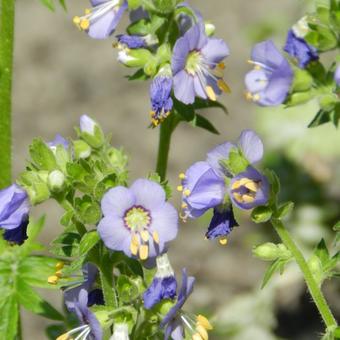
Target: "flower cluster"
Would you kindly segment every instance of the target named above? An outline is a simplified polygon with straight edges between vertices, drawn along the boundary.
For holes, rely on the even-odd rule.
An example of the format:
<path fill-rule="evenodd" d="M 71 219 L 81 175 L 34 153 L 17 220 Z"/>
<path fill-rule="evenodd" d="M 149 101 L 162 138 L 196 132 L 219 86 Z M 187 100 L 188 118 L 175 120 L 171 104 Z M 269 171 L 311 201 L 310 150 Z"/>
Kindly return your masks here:
<path fill-rule="evenodd" d="M 269 198 L 269 184 L 267 178 L 254 168 L 254 164 L 260 161 L 263 155 L 263 146 L 262 142 L 255 132 L 248 130 L 244 130 L 241 134 L 236 144 L 228 142 L 219 145 L 208 152 L 206 160 L 195 163 L 184 173 L 178 175 L 183 182 L 177 189 L 182 192 L 182 219 L 192 218 L 196 218 L 200 216 L 210 209 L 213 209 L 213 216 L 205 236 L 209 239 L 219 238 L 221 244 L 226 244 L 227 240 L 227 236 L 237 224 L 233 212 L 233 206 L 243 210 L 248 210 L 266 204 Z"/>
<path fill-rule="evenodd" d="M 131 24 L 128 28 L 128 34 L 117 34 L 117 42 L 113 44 L 118 50 L 118 61 L 129 67 L 139 67 L 147 77 L 151 77 L 150 93 L 151 109 L 150 114 L 152 125 L 157 126 L 166 119 L 173 109 L 173 97 L 185 104 L 193 104 L 196 97 L 214 101 L 221 92 L 230 92 L 229 87 L 223 79 L 223 75 L 225 67 L 224 60 L 229 54 L 229 49 L 224 41 L 210 36 L 213 32 L 212 25 L 204 23 L 202 15 L 198 11 L 191 8 L 187 3 L 183 2 L 167 10 L 176 12 L 174 18 L 176 22 L 171 22 L 171 28 L 177 36 L 174 42 L 167 41 L 157 30 L 160 26 L 170 24 L 162 18 L 157 22 L 142 6 L 129 8 Z M 124 12 L 130 5 L 127 1 L 113 0 L 105 0 L 97 1 L 91 0 L 92 8 L 87 10 L 84 16 L 76 16 L 73 21 L 79 29 L 86 32 L 91 38 L 100 39 L 108 38 L 115 30 Z M 156 29 L 150 30 L 155 25 Z"/>

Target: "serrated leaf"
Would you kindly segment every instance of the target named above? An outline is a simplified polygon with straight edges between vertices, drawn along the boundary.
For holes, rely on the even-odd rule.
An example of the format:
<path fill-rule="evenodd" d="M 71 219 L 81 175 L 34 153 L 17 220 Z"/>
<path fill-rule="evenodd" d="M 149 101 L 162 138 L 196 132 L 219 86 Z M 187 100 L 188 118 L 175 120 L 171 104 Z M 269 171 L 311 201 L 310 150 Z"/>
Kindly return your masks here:
<path fill-rule="evenodd" d="M 19 309 L 15 294 L 11 294 L 4 300 L 0 302 L 0 339 L 16 339 L 18 320 L 18 309 Z"/>
<path fill-rule="evenodd" d="M 272 211 L 270 207 L 266 206 L 259 206 L 255 208 L 254 208 L 251 214 L 251 216 L 252 220 L 256 223 L 261 223 L 266 222 L 270 219 L 272 215 Z"/>
<path fill-rule="evenodd" d="M 217 130 L 214 126 L 208 119 L 203 116 L 199 114 L 196 114 L 192 122 L 191 122 L 193 126 L 199 127 L 204 129 L 214 134 L 219 134 L 218 130 Z"/>
<path fill-rule="evenodd" d="M 18 299 L 21 305 L 26 309 L 34 313 L 45 317 L 54 320 L 64 320 L 63 315 L 60 313 L 46 301 L 44 300 L 22 280 L 18 280 L 17 285 L 17 291 Z"/>
<path fill-rule="evenodd" d="M 82 238 L 79 245 L 79 251 L 80 255 L 82 255 L 86 254 L 97 244 L 100 239 L 99 235 L 96 230 L 92 231 L 91 231 L 85 234 Z"/>

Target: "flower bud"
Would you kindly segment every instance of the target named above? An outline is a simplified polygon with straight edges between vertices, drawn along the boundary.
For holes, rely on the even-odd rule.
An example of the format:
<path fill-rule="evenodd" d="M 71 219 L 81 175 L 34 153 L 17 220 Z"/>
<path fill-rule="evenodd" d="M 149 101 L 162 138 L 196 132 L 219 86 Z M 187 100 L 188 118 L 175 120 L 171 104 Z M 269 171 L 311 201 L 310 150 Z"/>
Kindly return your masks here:
<path fill-rule="evenodd" d="M 312 255 L 308 262 L 308 265 L 316 281 L 320 283 L 322 282 L 323 272 L 321 262 L 317 255 Z"/>
<path fill-rule="evenodd" d="M 327 94 L 323 96 L 319 99 L 320 108 L 326 111 L 331 111 L 337 102 L 338 100 L 336 95 L 334 94 Z"/>
<path fill-rule="evenodd" d="M 125 323 L 115 323 L 114 327 L 114 331 L 112 336 L 111 336 L 110 340 L 129 340 L 129 332 L 128 325 Z"/>
<path fill-rule="evenodd" d="M 176 0 L 153 0 L 153 3 L 158 11 L 164 14 L 172 12 L 175 8 L 176 4 Z"/>
<path fill-rule="evenodd" d="M 269 261 L 273 261 L 277 259 L 279 256 L 279 250 L 276 244 L 268 242 L 254 248 L 253 251 L 253 255 L 263 260 Z"/>
<path fill-rule="evenodd" d="M 48 176 L 47 183 L 49 188 L 51 192 L 58 192 L 62 191 L 65 185 L 65 175 L 59 170 L 53 170 Z"/>
<path fill-rule="evenodd" d="M 149 50 L 145 49 L 133 49 L 123 48 L 125 49 L 121 49 L 118 53 L 118 61 L 128 67 L 144 67 L 146 63 L 148 63 L 151 58 L 152 60 L 152 54 Z"/>
<path fill-rule="evenodd" d="M 169 45 L 170 44 L 162 44 L 157 50 L 157 56 L 159 64 L 161 64 L 169 62 L 171 59 L 171 49 Z M 170 69 L 170 73 L 171 75 L 171 71 Z"/>
<path fill-rule="evenodd" d="M 313 80 L 312 76 L 306 71 L 302 69 L 298 68 L 294 70 L 294 77 L 292 87 L 292 91 L 295 92 L 301 92 L 309 90 L 312 86 Z"/>
<path fill-rule="evenodd" d="M 215 32 L 216 27 L 210 22 L 206 22 L 204 23 L 205 27 L 205 32 L 208 37 L 213 36 Z"/>
<path fill-rule="evenodd" d="M 91 147 L 98 148 L 102 146 L 104 142 L 104 134 L 101 128 L 98 123 L 88 116 L 86 115 L 82 115 L 80 119 L 80 127 L 81 135 L 82 139 L 86 141 Z"/>
<path fill-rule="evenodd" d="M 305 103 L 312 99 L 313 96 L 311 92 L 309 91 L 305 92 L 301 92 L 293 93 L 290 97 L 287 103 L 288 106 L 293 106 Z"/>
<path fill-rule="evenodd" d="M 81 140 L 77 140 L 73 142 L 74 151 L 74 155 L 76 159 L 85 159 L 89 157 L 91 153 L 91 148 L 85 141 Z"/>

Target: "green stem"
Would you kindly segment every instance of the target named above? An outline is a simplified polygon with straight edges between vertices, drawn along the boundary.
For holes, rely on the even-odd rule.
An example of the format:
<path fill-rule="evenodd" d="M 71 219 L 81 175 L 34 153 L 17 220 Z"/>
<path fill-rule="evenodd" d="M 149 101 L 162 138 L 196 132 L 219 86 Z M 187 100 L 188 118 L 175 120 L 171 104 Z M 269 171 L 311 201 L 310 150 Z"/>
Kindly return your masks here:
<path fill-rule="evenodd" d="M 1 152 L 0 163 L 0 188 L 8 186 L 11 182 L 11 98 L 12 80 L 13 58 L 14 23 L 15 9 L 15 0 L 1 0 L 0 7 L 0 148 Z"/>
<path fill-rule="evenodd" d="M 278 234 L 282 241 L 292 254 L 300 268 L 303 274 L 310 293 L 318 309 L 327 328 L 335 327 L 337 323 L 322 293 L 310 270 L 306 261 L 303 255 L 294 242 L 290 235 L 281 221 L 276 219 L 272 219 L 271 223 Z"/>
<path fill-rule="evenodd" d="M 172 134 L 180 121 L 177 118 L 173 112 L 160 126 L 159 142 L 158 149 L 157 163 L 156 167 L 156 171 L 159 175 L 163 182 L 166 178 L 167 170 L 169 154 Z"/>

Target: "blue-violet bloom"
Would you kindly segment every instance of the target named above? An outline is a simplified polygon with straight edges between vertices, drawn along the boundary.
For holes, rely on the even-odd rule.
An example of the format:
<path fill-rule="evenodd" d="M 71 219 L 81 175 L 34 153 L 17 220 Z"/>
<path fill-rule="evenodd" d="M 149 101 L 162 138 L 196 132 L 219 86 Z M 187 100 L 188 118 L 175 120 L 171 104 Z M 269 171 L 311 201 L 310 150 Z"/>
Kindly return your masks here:
<path fill-rule="evenodd" d="M 255 169 L 250 165 L 245 171 L 240 173 L 233 178 L 230 183 L 230 187 L 229 191 L 230 197 L 232 201 L 238 208 L 246 210 L 262 205 L 264 205 L 268 202 L 269 196 L 269 184 L 267 179 Z"/>
<path fill-rule="evenodd" d="M 173 269 L 169 261 L 167 254 L 164 254 L 156 258 L 157 271 L 152 282 L 143 295 L 144 305 L 146 309 L 151 309 L 155 305 L 161 301 L 165 299 L 172 299 L 176 296 L 177 284 Z"/>
<path fill-rule="evenodd" d="M 131 49 L 143 48 L 147 46 L 145 39 L 142 36 L 134 35 L 121 34 L 117 36 L 118 44 L 123 45 L 119 48 L 123 48 L 123 46 L 128 48 Z"/>
<path fill-rule="evenodd" d="M 19 227 L 12 229 L 5 229 L 5 231 L 3 235 L 3 238 L 7 241 L 11 243 L 20 245 L 24 243 L 24 241 L 28 238 L 27 233 L 27 228 L 29 221 L 28 217 L 24 219 Z"/>
<path fill-rule="evenodd" d="M 337 86 L 340 86 L 340 65 L 338 65 L 335 71 L 334 76 L 334 80 Z"/>
<path fill-rule="evenodd" d="M 103 197 L 101 204 L 102 212 L 104 216 L 98 225 L 98 232 L 105 245 L 110 249 L 118 251 L 122 251 L 128 256 L 134 257 L 138 255 L 141 260 L 145 260 L 149 258 L 153 258 L 161 254 L 164 250 L 167 243 L 176 237 L 178 229 L 178 215 L 176 210 L 170 203 L 166 202 L 166 197 L 165 192 L 161 185 L 150 180 L 144 179 L 138 179 L 128 188 L 122 186 L 118 186 L 109 190 Z"/>
<path fill-rule="evenodd" d="M 172 68 L 174 80 L 174 94 L 177 99 L 186 104 L 193 104 L 196 96 L 206 99 L 216 100 L 216 96 L 222 91 L 229 92 L 229 88 L 223 79 L 223 71 L 225 67 L 223 61 L 229 54 L 229 49 L 225 42 L 221 39 L 207 37 L 203 23 L 198 23 L 189 29 L 182 37 L 177 40 L 173 49 L 172 64 Z"/>
<path fill-rule="evenodd" d="M 248 91 L 246 95 L 247 99 L 251 100 L 262 106 L 274 106 L 282 104 L 285 100 L 289 92 L 293 79 L 294 74 L 290 65 L 286 59 L 280 53 L 271 40 L 266 40 L 255 45 L 252 51 L 250 63 L 254 65 L 254 69 L 246 74 L 245 83 Z"/>
<path fill-rule="evenodd" d="M 84 16 L 75 16 L 73 19 L 74 24 L 81 30 L 87 32 L 90 37 L 96 39 L 106 39 L 114 32 L 124 13 L 128 9 L 128 5 L 126 0 L 90 0 L 92 5 L 92 9 L 86 9 Z"/>
<path fill-rule="evenodd" d="M 54 151 L 55 151 L 58 145 L 60 145 L 64 147 L 64 149 L 68 149 L 69 145 L 69 143 L 64 137 L 57 133 L 53 141 L 47 142 L 47 144 L 53 152 Z"/>
<path fill-rule="evenodd" d="M 78 334 L 77 339 L 86 340 L 102 340 L 103 336 L 103 331 L 99 322 L 94 314 L 90 310 L 88 307 L 88 294 L 85 289 L 81 289 L 78 296 L 77 300 L 71 303 L 70 302 L 70 307 L 77 317 L 81 324 L 80 326 L 75 328 L 60 336 L 55 340 L 63 340 L 73 338 L 74 334 Z"/>

